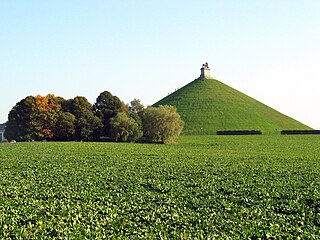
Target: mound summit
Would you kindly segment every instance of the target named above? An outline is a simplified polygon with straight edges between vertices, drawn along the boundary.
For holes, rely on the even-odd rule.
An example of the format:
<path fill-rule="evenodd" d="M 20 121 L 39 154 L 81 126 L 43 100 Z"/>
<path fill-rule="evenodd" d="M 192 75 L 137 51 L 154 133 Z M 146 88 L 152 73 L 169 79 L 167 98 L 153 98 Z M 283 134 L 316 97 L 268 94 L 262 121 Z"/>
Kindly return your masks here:
<path fill-rule="evenodd" d="M 300 130 L 307 130 L 311 128 L 301 123 L 296 120 L 285 115 L 258 101 L 231 87 L 211 77 L 210 70 L 208 63 L 202 65 L 200 77 L 154 104 L 154 106 L 165 105 L 172 105 L 176 107 L 178 112 L 185 123 L 184 134 L 188 135 L 209 134 L 215 134 L 219 130 L 260 130 L 264 133 L 270 134 L 278 132 L 285 129 Z"/>

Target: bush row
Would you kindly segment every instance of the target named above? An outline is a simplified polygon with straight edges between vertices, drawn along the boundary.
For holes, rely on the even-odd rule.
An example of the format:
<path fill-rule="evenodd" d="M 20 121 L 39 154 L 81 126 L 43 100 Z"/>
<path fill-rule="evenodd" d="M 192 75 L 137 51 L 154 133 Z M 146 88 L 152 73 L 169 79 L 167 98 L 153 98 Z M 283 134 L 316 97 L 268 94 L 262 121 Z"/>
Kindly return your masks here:
<path fill-rule="evenodd" d="M 320 130 L 284 130 L 280 132 L 282 133 L 280 134 L 285 135 L 301 134 L 320 134 Z"/>
<path fill-rule="evenodd" d="M 260 135 L 263 133 L 259 130 L 225 130 L 221 131 L 217 131 L 217 135 Z"/>

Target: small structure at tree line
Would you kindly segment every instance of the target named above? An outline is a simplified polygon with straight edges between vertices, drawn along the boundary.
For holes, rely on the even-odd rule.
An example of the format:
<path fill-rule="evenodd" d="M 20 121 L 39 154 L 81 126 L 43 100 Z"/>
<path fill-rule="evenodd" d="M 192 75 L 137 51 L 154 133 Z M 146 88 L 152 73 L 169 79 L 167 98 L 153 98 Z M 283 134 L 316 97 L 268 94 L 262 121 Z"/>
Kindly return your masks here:
<path fill-rule="evenodd" d="M 6 125 L 4 124 L 0 124 L 0 142 L 4 141 L 5 139 L 4 134 Z"/>
<path fill-rule="evenodd" d="M 210 79 L 213 77 L 211 75 L 209 66 L 207 62 L 206 63 L 202 65 L 201 72 L 200 78 L 203 79 L 201 78 Z"/>

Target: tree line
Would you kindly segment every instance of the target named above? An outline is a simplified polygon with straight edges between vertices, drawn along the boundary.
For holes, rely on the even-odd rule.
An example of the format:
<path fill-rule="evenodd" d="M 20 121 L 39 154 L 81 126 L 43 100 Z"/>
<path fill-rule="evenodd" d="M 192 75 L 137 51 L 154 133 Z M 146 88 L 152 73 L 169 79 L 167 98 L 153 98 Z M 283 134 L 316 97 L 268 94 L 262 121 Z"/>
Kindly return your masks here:
<path fill-rule="evenodd" d="M 135 99 L 126 105 L 118 97 L 113 95 L 109 91 L 104 91 L 97 97 L 96 102 L 92 105 L 85 97 L 79 96 L 72 99 L 65 100 L 64 98 L 50 94 L 43 96 L 28 96 L 17 103 L 11 110 L 8 115 L 8 119 L 5 133 L 5 137 L 9 140 L 26 141 L 39 140 L 66 141 L 113 141 L 130 142 L 134 141 L 170 143 L 175 141 L 175 138 L 181 134 L 184 124 L 174 106 L 144 107 L 140 100 Z"/>

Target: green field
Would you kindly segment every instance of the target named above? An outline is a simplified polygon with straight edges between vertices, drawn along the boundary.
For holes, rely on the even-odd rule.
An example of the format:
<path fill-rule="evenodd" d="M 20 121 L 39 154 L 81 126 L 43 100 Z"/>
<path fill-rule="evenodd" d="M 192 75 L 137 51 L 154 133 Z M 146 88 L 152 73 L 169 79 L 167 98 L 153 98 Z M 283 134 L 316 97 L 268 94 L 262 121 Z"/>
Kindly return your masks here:
<path fill-rule="evenodd" d="M 169 105 L 176 106 L 178 112 L 185 123 L 184 134 L 191 135 L 215 134 L 219 130 L 260 130 L 265 134 L 274 134 L 278 133 L 282 130 L 289 129 L 312 129 L 307 126 L 271 108 L 233 88 L 215 79 L 196 79 L 182 88 L 164 98 L 156 103 L 155 106 L 162 105 Z"/>
<path fill-rule="evenodd" d="M 289 238 L 320 239 L 320 136 L 209 136 L 189 137 L 183 136 L 178 145 L 99 143 L 32 143 L 0 144 L 0 239 L 27 239 L 32 238 L 83 239 L 108 238 L 117 239 L 197 239 L 218 238 L 227 239 Z"/>

